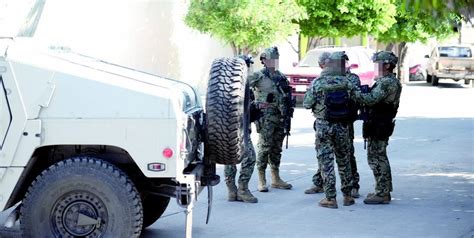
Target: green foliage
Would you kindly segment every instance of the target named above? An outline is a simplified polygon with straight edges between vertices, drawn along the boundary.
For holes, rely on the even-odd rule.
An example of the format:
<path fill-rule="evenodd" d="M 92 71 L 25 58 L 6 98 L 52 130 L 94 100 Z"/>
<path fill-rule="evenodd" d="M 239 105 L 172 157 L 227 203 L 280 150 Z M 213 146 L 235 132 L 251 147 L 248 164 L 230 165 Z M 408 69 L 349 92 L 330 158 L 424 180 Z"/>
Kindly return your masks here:
<path fill-rule="evenodd" d="M 446 38 L 454 33 L 453 29 L 454 27 L 460 19 L 456 13 L 447 11 L 442 14 L 435 14 L 430 10 L 421 8 L 409 7 L 405 4 L 405 0 L 397 0 L 397 10 L 396 23 L 388 31 L 378 34 L 377 40 L 383 42 L 411 42 L 420 41 L 424 42 L 430 38 L 433 37 L 440 39 Z"/>
<path fill-rule="evenodd" d="M 297 21 L 300 26 L 301 33 L 308 36 L 329 37 L 337 37 L 344 36 L 349 37 L 365 33 L 374 33 L 383 32 L 389 29 L 391 25 L 395 23 L 396 8 L 392 0 L 360 0 L 356 1 L 350 0 L 297 0 L 298 4 L 306 8 L 308 18 Z"/>
<path fill-rule="evenodd" d="M 426 13 L 430 13 L 435 16 L 445 16 L 454 13 L 464 18 L 465 21 L 469 21 L 470 18 L 474 17 L 474 0 L 403 0 L 402 3 L 407 9 L 409 8 L 416 12 L 420 11 L 424 11 Z"/>
<path fill-rule="evenodd" d="M 232 45 L 233 48 L 238 50 L 235 54 L 255 52 L 260 48 L 269 46 L 276 41 L 285 39 L 296 31 L 299 26 L 292 21 L 301 20 L 304 16 L 304 9 L 297 5 L 294 0 L 222 0 L 218 1 L 212 0 L 191 0 L 188 13 L 185 18 L 185 23 L 189 26 L 203 33 L 208 33 Z"/>

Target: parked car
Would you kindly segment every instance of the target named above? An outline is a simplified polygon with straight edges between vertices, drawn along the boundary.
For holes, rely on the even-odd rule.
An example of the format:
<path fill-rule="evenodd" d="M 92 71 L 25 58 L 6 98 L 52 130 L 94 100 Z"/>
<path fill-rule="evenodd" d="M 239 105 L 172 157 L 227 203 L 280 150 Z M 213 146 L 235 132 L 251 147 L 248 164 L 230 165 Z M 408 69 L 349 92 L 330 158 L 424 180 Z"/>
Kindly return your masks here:
<path fill-rule="evenodd" d="M 293 68 L 287 72 L 284 72 L 288 78 L 293 91 L 293 95 L 300 99 L 302 98 L 314 79 L 319 76 L 322 70 L 319 66 L 318 61 L 319 56 L 324 52 L 328 52 L 345 51 L 349 58 L 349 62 L 352 72 L 356 74 L 360 77 L 362 85 L 372 85 L 375 74 L 374 69 L 374 65 L 371 60 L 374 51 L 364 47 L 336 47 L 330 46 L 328 47 L 316 48 L 308 51 L 304 58 L 300 62 L 295 64 Z"/>
<path fill-rule="evenodd" d="M 439 79 L 452 79 L 456 81 L 463 80 L 465 84 L 469 84 L 471 80 L 474 80 L 474 58 L 473 54 L 474 50 L 474 46 L 470 45 L 440 45 L 433 49 L 430 56 L 427 55 L 424 57 L 429 58 L 427 69 L 427 82 L 432 84 L 434 86 L 438 85 Z"/>

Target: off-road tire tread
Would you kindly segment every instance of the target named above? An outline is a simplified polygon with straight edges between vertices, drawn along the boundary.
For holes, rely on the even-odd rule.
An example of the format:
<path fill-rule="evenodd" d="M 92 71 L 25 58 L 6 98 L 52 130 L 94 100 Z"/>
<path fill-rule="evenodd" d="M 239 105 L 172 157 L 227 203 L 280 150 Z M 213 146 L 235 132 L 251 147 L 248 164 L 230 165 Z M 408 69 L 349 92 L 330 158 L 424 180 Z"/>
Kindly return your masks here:
<path fill-rule="evenodd" d="M 85 166 L 112 178 L 124 185 L 116 189 L 125 189 L 128 193 L 128 200 L 132 200 L 131 204 L 133 207 L 134 214 L 133 215 L 134 219 L 133 229 L 134 229 L 132 237 L 139 237 L 142 229 L 143 217 L 143 210 L 140 196 L 135 186 L 128 176 L 115 166 L 102 160 L 85 156 L 80 156 L 58 162 L 42 172 L 41 174 L 37 176 L 28 189 L 22 202 L 20 213 L 20 227 L 23 235 L 28 234 L 27 229 L 31 226 L 35 226 L 36 224 L 23 223 L 22 217 L 26 217 L 30 214 L 26 213 L 34 203 L 36 198 L 42 191 L 38 187 L 47 186 L 49 179 L 50 179 L 48 175 L 56 173 L 61 173 L 61 170 L 70 167 L 79 166 Z"/>

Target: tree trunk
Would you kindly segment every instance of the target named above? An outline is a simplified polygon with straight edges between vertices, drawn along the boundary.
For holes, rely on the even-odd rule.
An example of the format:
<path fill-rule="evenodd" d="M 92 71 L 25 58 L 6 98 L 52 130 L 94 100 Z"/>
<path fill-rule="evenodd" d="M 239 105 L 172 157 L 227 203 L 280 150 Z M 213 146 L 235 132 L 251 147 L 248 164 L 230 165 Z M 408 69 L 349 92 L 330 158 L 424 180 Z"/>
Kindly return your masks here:
<path fill-rule="evenodd" d="M 386 46 L 385 50 L 390 51 L 392 51 L 394 47 L 394 43 L 390 43 Z"/>
<path fill-rule="evenodd" d="M 322 38 L 320 37 L 310 37 L 308 40 L 307 50 L 309 51 L 310 50 L 318 46 L 318 45 Z"/>
<path fill-rule="evenodd" d="M 408 67 L 408 62 L 406 62 L 406 58 L 408 47 L 406 43 L 407 42 L 402 42 L 399 44 L 398 55 L 399 57 L 398 68 L 397 72 L 402 83 L 407 83 L 409 78 Z"/>

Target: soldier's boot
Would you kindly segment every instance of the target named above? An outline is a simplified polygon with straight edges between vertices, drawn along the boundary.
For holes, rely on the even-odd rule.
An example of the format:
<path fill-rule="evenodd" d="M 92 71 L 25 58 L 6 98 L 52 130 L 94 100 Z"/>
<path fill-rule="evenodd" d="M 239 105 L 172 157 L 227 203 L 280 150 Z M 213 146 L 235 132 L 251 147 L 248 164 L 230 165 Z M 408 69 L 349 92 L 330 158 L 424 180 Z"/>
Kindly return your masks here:
<path fill-rule="evenodd" d="M 384 196 L 379 196 L 374 193 L 369 193 L 366 199 L 364 199 L 364 203 L 367 204 L 389 204 L 391 200 L 391 197 L 390 192 L 388 195 Z"/>
<path fill-rule="evenodd" d="M 360 197 L 359 190 L 360 189 L 354 188 L 351 190 L 351 196 L 354 198 L 358 198 Z"/>
<path fill-rule="evenodd" d="M 344 195 L 343 204 L 345 206 L 349 206 L 355 204 L 355 202 L 352 196 L 348 195 Z"/>
<path fill-rule="evenodd" d="M 332 208 L 334 208 L 332 209 L 338 208 L 337 202 L 335 198 L 327 199 L 329 198 L 323 198 L 321 201 L 320 199 L 319 206 L 323 207 Z"/>
<path fill-rule="evenodd" d="M 279 174 L 279 170 L 277 169 L 272 169 L 271 174 L 272 178 L 272 182 L 271 186 L 272 188 L 283 189 L 291 189 L 292 187 L 292 185 L 283 181 L 280 177 Z"/>
<path fill-rule="evenodd" d="M 305 194 L 310 194 L 323 193 L 324 191 L 325 190 L 321 187 L 314 185 L 312 185 L 312 186 L 304 191 Z"/>
<path fill-rule="evenodd" d="M 269 190 L 267 185 L 266 184 L 265 170 L 259 170 L 258 173 L 259 177 L 258 190 L 260 192 L 268 192 Z"/>
<path fill-rule="evenodd" d="M 248 183 L 239 183 L 239 187 L 237 193 L 237 199 L 238 201 L 242 201 L 248 203 L 257 203 L 258 201 L 259 200 L 255 197 L 253 195 L 248 188 Z"/>
<path fill-rule="evenodd" d="M 232 180 L 230 181 L 226 181 L 226 183 L 228 191 L 228 201 L 237 201 L 237 186 L 236 186 L 234 181 Z"/>

